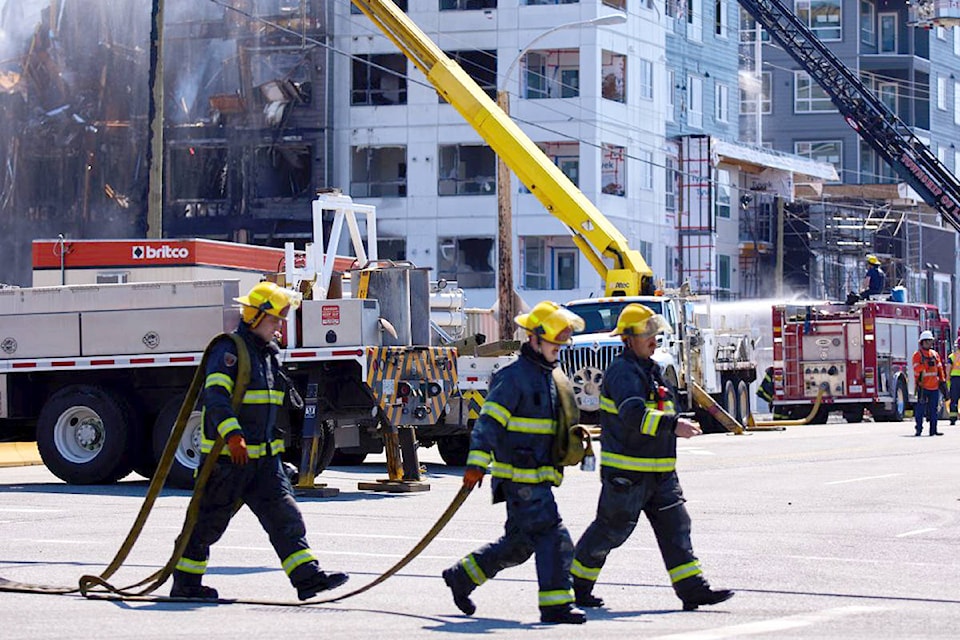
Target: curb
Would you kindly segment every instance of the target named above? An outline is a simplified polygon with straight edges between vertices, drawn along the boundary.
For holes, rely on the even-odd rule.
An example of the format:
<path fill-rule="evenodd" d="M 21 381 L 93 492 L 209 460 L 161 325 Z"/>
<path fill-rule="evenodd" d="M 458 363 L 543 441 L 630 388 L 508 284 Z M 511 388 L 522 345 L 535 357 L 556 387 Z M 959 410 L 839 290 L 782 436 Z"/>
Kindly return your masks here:
<path fill-rule="evenodd" d="M 7 467 L 13 467 L 37 465 L 42 465 L 43 463 L 38 451 L 36 442 L 16 442 L 12 443 L 0 443 L 0 468 Z"/>

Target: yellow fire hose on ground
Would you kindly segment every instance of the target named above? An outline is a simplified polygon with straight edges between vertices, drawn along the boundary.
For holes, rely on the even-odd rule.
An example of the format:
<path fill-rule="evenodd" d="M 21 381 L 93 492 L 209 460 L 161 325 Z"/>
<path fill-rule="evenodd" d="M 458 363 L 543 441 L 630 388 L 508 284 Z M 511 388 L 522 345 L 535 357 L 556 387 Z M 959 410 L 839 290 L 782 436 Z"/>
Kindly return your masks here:
<path fill-rule="evenodd" d="M 824 394 L 824 390 L 820 388 L 808 415 L 803 418 L 797 419 L 777 420 L 755 421 L 752 414 L 748 419 L 747 430 L 769 428 L 784 428 L 788 426 L 796 426 L 808 424 L 815 418 L 821 406 Z"/>
<path fill-rule="evenodd" d="M 0 591 L 35 593 L 53 595 L 79 594 L 90 599 L 182 602 L 191 601 L 295 607 L 340 601 L 367 591 L 397 573 L 423 551 L 445 526 L 464 502 L 471 490 L 465 487 L 461 488 L 435 524 L 403 558 L 381 575 L 362 587 L 342 595 L 320 600 L 299 602 L 247 599 L 203 599 L 175 598 L 150 595 L 168 579 L 185 548 L 196 522 L 200 498 L 225 442 L 219 436 L 199 471 L 181 531 L 177 538 L 172 555 L 162 568 L 139 582 L 119 589 L 107 582 L 123 564 L 136 542 L 169 473 L 177 447 L 204 383 L 205 364 L 214 339 L 208 346 L 196 371 L 145 497 L 134 523 L 112 561 L 100 575 L 81 575 L 78 587 L 61 587 L 16 582 L 0 577 Z M 233 394 L 235 408 L 246 391 L 246 382 L 249 378 L 249 361 L 243 347 L 239 360 L 240 373 Z"/>

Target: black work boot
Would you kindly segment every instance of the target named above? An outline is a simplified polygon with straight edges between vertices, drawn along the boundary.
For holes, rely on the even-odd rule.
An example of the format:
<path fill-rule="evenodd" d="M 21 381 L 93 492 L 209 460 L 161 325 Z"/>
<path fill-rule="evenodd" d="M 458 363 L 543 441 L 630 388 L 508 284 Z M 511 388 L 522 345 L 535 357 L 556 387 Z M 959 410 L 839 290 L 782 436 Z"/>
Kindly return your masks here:
<path fill-rule="evenodd" d="M 179 578 L 175 575 L 170 592 L 170 597 L 175 598 L 183 598 L 209 600 L 217 600 L 219 596 L 217 590 L 211 587 L 202 585 L 199 577 L 194 580 Z"/>
<path fill-rule="evenodd" d="M 303 583 L 297 587 L 298 591 L 298 598 L 301 600 L 307 600 L 315 596 L 320 592 L 333 589 L 345 583 L 350 578 L 347 574 L 339 572 L 334 572 L 328 573 L 320 571 Z"/>
<path fill-rule="evenodd" d="M 695 610 L 702 605 L 712 605 L 720 603 L 729 599 L 733 596 L 735 592 L 731 590 L 714 590 L 705 584 L 690 592 L 681 596 L 684 611 L 691 611 Z"/>
<path fill-rule="evenodd" d="M 477 607 L 469 597 L 471 589 L 463 587 L 457 578 L 456 571 L 456 566 L 447 569 L 442 572 L 442 576 L 444 581 L 451 591 L 455 605 L 463 613 L 468 616 L 474 615 Z"/>
<path fill-rule="evenodd" d="M 603 599 L 591 593 L 595 583 L 581 578 L 574 577 L 573 582 L 573 588 L 575 596 L 575 602 L 577 606 L 587 608 L 595 608 L 602 607 L 604 603 Z"/>
<path fill-rule="evenodd" d="M 543 607 L 540 608 L 540 618 L 542 623 L 549 624 L 582 624 L 586 622 L 586 616 L 583 611 L 568 604 L 569 605 L 562 605 Z"/>

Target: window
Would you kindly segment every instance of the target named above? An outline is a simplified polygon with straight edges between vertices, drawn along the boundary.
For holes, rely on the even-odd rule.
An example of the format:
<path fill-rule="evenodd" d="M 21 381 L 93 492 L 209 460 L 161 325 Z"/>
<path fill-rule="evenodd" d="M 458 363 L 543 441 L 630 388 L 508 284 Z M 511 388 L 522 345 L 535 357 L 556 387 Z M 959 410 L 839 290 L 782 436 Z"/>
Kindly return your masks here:
<path fill-rule="evenodd" d="M 578 287 L 578 250 L 567 236 L 525 236 L 520 238 L 520 246 L 524 289 L 556 290 L 570 290 Z"/>
<path fill-rule="evenodd" d="M 871 2 L 861 0 L 860 5 L 860 21 L 861 41 L 866 44 L 871 45 L 876 45 L 876 26 L 875 5 Z"/>
<path fill-rule="evenodd" d="M 953 29 L 953 51 L 954 55 L 960 56 L 960 30 L 956 29 Z"/>
<path fill-rule="evenodd" d="M 496 158 L 494 153 L 489 147 L 482 145 L 440 145 L 439 150 L 439 166 L 438 195 L 442 196 L 457 195 L 493 195 L 496 191 Z"/>
<path fill-rule="evenodd" d="M 702 41 L 703 24 L 702 7 L 703 0 L 686 0 L 687 8 L 687 39 L 698 42 Z"/>
<path fill-rule="evenodd" d="M 312 179 L 312 157 L 311 146 L 290 144 L 287 145 L 271 145 L 256 148 L 252 154 L 250 170 L 254 184 L 254 198 L 291 198 L 310 194 Z"/>
<path fill-rule="evenodd" d="M 227 200 L 228 158 L 227 148 L 223 147 L 189 146 L 171 145 L 166 149 L 167 161 L 167 187 L 170 199 L 176 201 L 205 200 Z"/>
<path fill-rule="evenodd" d="M 468 10 L 472 10 L 493 9 L 497 8 L 497 0 L 440 0 L 439 5 L 440 11 L 453 10 L 457 10 L 461 11 Z"/>
<path fill-rule="evenodd" d="M 378 258 L 382 260 L 390 260 L 396 262 L 407 260 L 406 247 L 406 238 L 392 238 L 378 237 L 377 246 Z"/>
<path fill-rule="evenodd" d="M 565 175 L 574 185 L 579 187 L 579 142 L 538 142 L 537 145 Z M 519 190 L 522 193 L 531 193 L 521 182 Z"/>
<path fill-rule="evenodd" d="M 937 77 L 936 92 L 937 90 L 936 100 L 937 108 L 940 110 L 947 111 L 947 79 L 941 75 Z"/>
<path fill-rule="evenodd" d="M 407 103 L 406 58 L 401 54 L 385 54 L 381 55 L 356 55 L 352 63 L 352 80 L 351 105 L 401 105 Z"/>
<path fill-rule="evenodd" d="M 717 262 L 717 283 L 719 289 L 729 292 L 731 285 L 731 259 L 729 255 L 719 254 Z"/>
<path fill-rule="evenodd" d="M 461 288 L 493 288 L 496 284 L 496 274 L 494 268 L 494 237 L 444 237 L 438 239 L 438 278 L 456 282 Z"/>
<path fill-rule="evenodd" d="M 608 144 L 603 144 L 602 149 L 601 180 L 601 189 L 603 193 L 618 196 L 625 196 L 625 179 L 626 169 L 625 165 L 626 155 L 624 147 Z"/>
<path fill-rule="evenodd" d="M 715 117 L 718 122 L 729 123 L 729 88 L 724 84 L 717 83 L 715 86 Z"/>
<path fill-rule="evenodd" d="M 751 75 L 745 75 L 742 79 L 744 87 L 740 89 L 741 100 L 740 103 L 740 114 L 756 114 L 757 110 L 758 98 L 762 114 L 768 114 L 772 113 L 772 79 L 771 72 L 762 72 L 761 77 L 761 89 L 759 95 L 756 90 L 756 83 L 755 78 Z"/>
<path fill-rule="evenodd" d="M 841 0 L 795 0 L 795 13 L 813 32 L 820 40 L 841 40 Z"/>
<path fill-rule="evenodd" d="M 654 69 L 652 61 L 641 59 L 640 64 L 640 97 L 651 101 L 654 97 Z"/>
<path fill-rule="evenodd" d="M 640 188 L 646 190 L 653 190 L 653 157 L 652 152 L 644 150 L 637 151 L 637 156 L 639 163 L 639 174 Z"/>
<path fill-rule="evenodd" d="M 672 69 L 668 69 L 665 75 L 666 77 L 666 120 L 669 122 L 673 122 L 675 117 L 675 101 L 674 96 L 676 80 L 676 72 Z"/>
<path fill-rule="evenodd" d="M 602 65 L 601 74 L 602 80 L 601 93 L 603 98 L 623 103 L 626 102 L 625 88 L 626 78 L 626 56 L 608 51 L 604 50 L 602 54 Z"/>
<path fill-rule="evenodd" d="M 795 113 L 809 113 L 837 111 L 827 93 L 804 71 L 794 71 Z"/>
<path fill-rule="evenodd" d="M 113 272 L 98 272 L 96 275 L 96 284 L 124 284 L 129 282 L 129 271 L 115 271 Z"/>
<path fill-rule="evenodd" d="M 960 83 L 956 82 L 954 84 L 954 124 L 960 124 Z"/>
<path fill-rule="evenodd" d="M 649 262 L 652 261 L 653 249 L 653 243 L 649 241 L 641 240 L 639 242 L 639 251 L 644 260 Z"/>
<path fill-rule="evenodd" d="M 664 275 L 665 285 L 668 287 L 676 286 L 675 279 L 675 269 L 676 269 L 674 253 L 674 247 L 668 246 L 664 246 Z"/>
<path fill-rule="evenodd" d="M 686 99 L 687 103 L 687 123 L 690 127 L 697 128 L 702 128 L 703 124 L 703 104 L 702 79 L 692 76 L 687 76 L 687 83 Z"/>
<path fill-rule="evenodd" d="M 878 84 L 877 94 L 881 101 L 889 108 L 892 113 L 897 114 L 898 112 L 898 86 L 896 82 L 882 82 Z"/>
<path fill-rule="evenodd" d="M 677 169 L 677 158 L 668 155 L 665 159 L 665 209 L 669 212 L 675 212 L 677 207 L 677 180 L 678 176 Z"/>
<path fill-rule="evenodd" d="M 729 219 L 731 216 L 731 176 L 729 170 L 723 169 L 717 169 L 715 183 L 715 209 L 716 217 Z"/>
<path fill-rule="evenodd" d="M 753 17 L 744 9 L 740 7 L 740 27 L 739 31 L 741 44 L 753 44 L 757 36 L 757 24 Z M 769 33 L 760 27 L 760 37 L 762 42 L 770 42 Z"/>
<path fill-rule="evenodd" d="M 728 38 L 728 7 L 727 0 L 715 0 L 715 36 L 722 38 Z"/>
<path fill-rule="evenodd" d="M 825 162 L 833 164 L 842 178 L 843 173 L 841 165 L 842 159 L 842 142 L 838 140 L 829 140 L 827 141 L 799 141 L 794 143 L 794 152 L 798 155 L 813 159 L 821 162 Z"/>
<path fill-rule="evenodd" d="M 880 53 L 896 53 L 898 50 L 898 32 L 898 17 L 896 13 L 879 13 L 879 34 L 880 38 L 879 49 Z"/>
<path fill-rule="evenodd" d="M 940 40 L 946 40 L 946 28 L 939 26 L 935 27 L 936 38 Z"/>
<path fill-rule="evenodd" d="M 406 197 L 406 174 L 407 164 L 405 146 L 395 147 L 352 147 L 350 196 L 355 197 Z"/>
<path fill-rule="evenodd" d="M 562 98 L 579 97 L 579 49 L 567 49 L 565 50 L 546 50 L 529 52 L 523 57 L 521 78 L 523 82 L 520 94 L 527 99 Z"/>
<path fill-rule="evenodd" d="M 466 50 L 460 51 L 445 52 L 448 56 L 459 64 L 463 69 L 480 87 L 492 99 L 496 100 L 497 64 L 497 56 L 495 50 Z M 441 96 L 438 101 L 445 102 Z"/>
<path fill-rule="evenodd" d="M 622 11 L 626 11 L 626 0 L 603 0 L 603 5 L 611 7 Z M 572 2 L 578 2 L 578 0 L 569 0 Z"/>

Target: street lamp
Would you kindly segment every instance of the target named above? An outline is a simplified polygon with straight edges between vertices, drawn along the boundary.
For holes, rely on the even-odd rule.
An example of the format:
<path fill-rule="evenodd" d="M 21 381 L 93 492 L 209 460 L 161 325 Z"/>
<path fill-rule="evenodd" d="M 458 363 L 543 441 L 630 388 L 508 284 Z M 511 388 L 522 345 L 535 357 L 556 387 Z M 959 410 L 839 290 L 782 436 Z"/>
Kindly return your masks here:
<path fill-rule="evenodd" d="M 512 258 L 512 196 L 510 171 L 502 157 L 498 156 L 497 170 L 498 218 L 498 295 L 500 340 L 508 340 L 514 333 L 514 308 Z M 506 71 L 497 92 L 497 103 L 504 113 L 509 115 L 510 111 L 509 93 L 506 88 L 514 70 L 532 46 L 554 32 L 573 27 L 623 24 L 627 20 L 624 14 L 618 13 L 563 24 L 550 28 L 534 38 L 519 52 Z"/>

